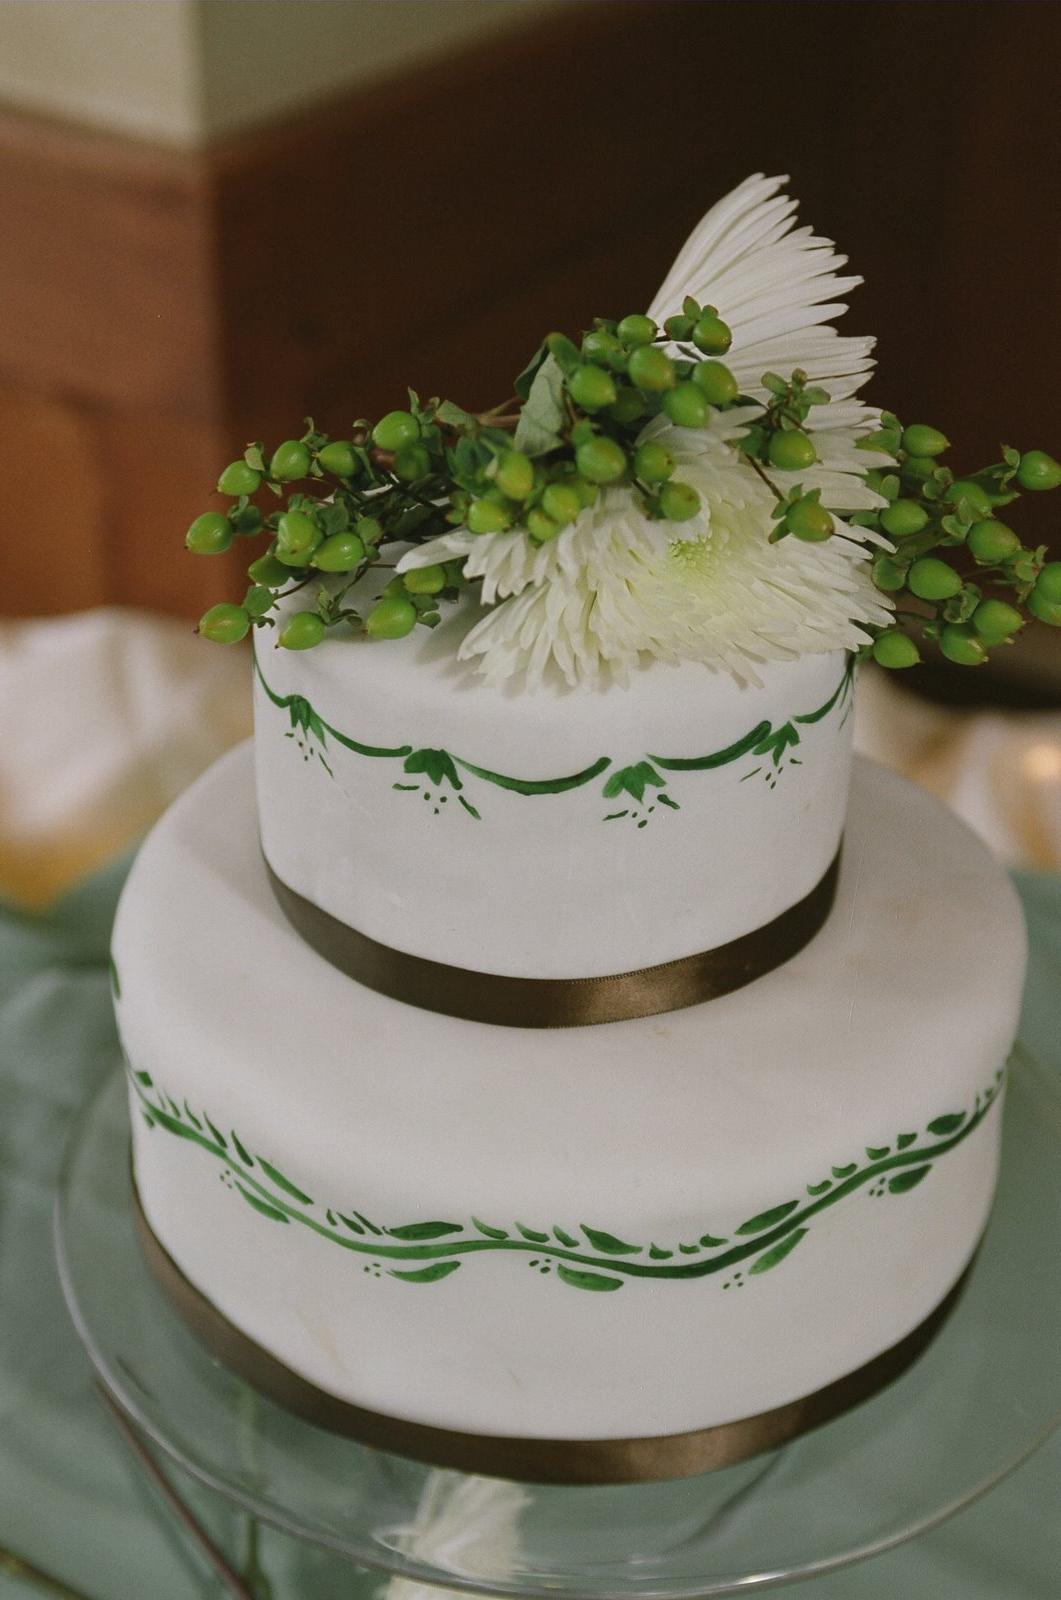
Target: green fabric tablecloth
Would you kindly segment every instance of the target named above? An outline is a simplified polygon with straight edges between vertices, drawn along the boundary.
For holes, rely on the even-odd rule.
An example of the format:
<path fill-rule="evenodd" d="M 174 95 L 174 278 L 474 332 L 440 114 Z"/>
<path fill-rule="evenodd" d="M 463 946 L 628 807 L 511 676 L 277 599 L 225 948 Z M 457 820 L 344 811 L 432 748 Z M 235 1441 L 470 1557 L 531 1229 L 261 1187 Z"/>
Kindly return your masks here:
<path fill-rule="evenodd" d="M 0 909 L 0 1546 L 94 1600 L 186 1600 L 223 1591 L 154 1496 L 94 1394 L 90 1371 L 66 1316 L 53 1259 L 50 1224 L 55 1183 L 70 1120 L 95 1080 L 115 1062 L 115 1041 L 106 965 L 110 923 L 126 864 L 119 863 L 72 894 L 44 919 Z M 840 1600 L 1057 1600 L 1061 1593 L 1061 1435 L 988 1497 L 934 1532 L 892 1553 L 809 1584 L 770 1592 Z M 373 1595 L 381 1580 L 272 1531 L 254 1530 L 243 1516 L 189 1480 L 178 1480 L 180 1492 L 238 1565 L 254 1538 L 273 1600 L 333 1600 Z M 1061 1073 L 1061 1035 L 1056 1022 L 1061 983 L 1061 877 L 1025 875 L 1018 880 L 1031 930 L 1032 958 L 1021 1036 L 1034 1053 Z M 37 1584 L 15 1574 L 0 1554 L 0 1600 L 42 1594 Z"/>

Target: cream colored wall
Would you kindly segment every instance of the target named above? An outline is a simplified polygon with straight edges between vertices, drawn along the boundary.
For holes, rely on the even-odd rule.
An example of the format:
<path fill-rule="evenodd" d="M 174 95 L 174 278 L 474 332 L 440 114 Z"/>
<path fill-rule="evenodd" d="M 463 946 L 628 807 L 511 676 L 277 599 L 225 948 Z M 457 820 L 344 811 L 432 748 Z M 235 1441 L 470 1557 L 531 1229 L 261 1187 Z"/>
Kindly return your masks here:
<path fill-rule="evenodd" d="M 190 148 L 291 110 L 465 42 L 522 24 L 557 0 L 0 0 L 0 102 Z"/>

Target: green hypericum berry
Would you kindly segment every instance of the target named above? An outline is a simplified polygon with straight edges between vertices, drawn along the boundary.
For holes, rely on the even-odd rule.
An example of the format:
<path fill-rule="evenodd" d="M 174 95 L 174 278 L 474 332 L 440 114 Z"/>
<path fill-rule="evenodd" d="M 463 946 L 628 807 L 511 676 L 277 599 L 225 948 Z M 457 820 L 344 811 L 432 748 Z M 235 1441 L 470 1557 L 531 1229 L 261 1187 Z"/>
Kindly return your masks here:
<path fill-rule="evenodd" d="M 707 400 L 697 385 L 687 381 L 679 383 L 663 395 L 663 410 L 670 420 L 677 426 L 685 428 L 702 428 L 707 420 L 709 407 Z"/>
<path fill-rule="evenodd" d="M 606 437 L 598 436 L 583 442 L 577 447 L 576 462 L 580 475 L 591 483 L 604 484 L 614 482 L 625 473 L 627 465 L 625 453 L 615 441 Z M 646 350 L 650 347 L 640 347 Z"/>
<path fill-rule="evenodd" d="M 219 554 L 228 549 L 232 542 L 234 531 L 227 517 L 219 513 L 208 512 L 197 517 L 188 528 L 186 535 L 186 547 L 193 553 L 210 555 Z"/>
<path fill-rule="evenodd" d="M 470 532 L 477 534 L 495 533 L 505 531 L 512 525 L 513 513 L 507 508 L 481 496 L 470 503 L 466 516 L 466 524 Z"/>
<path fill-rule="evenodd" d="M 956 664 L 967 666 L 975 666 L 985 663 L 987 659 L 987 652 L 984 642 L 976 636 L 969 624 L 948 624 L 942 630 L 940 637 L 940 649 L 945 657 Z"/>
<path fill-rule="evenodd" d="M 394 410 L 384 415 L 376 424 L 372 431 L 372 441 L 380 449 L 390 452 L 395 452 L 408 445 L 416 443 L 420 436 L 420 423 L 410 412 L 403 410 Z"/>
<path fill-rule="evenodd" d="M 883 667 L 893 670 L 912 667 L 922 659 L 916 643 L 908 636 L 897 629 L 889 629 L 878 636 L 873 645 L 872 652 L 874 659 Z"/>
<path fill-rule="evenodd" d="M 339 573 L 351 571 L 358 567 L 365 557 L 365 545 L 355 532 L 347 531 L 332 535 L 324 540 L 315 550 L 310 559 L 311 565 L 322 571 Z"/>
<path fill-rule="evenodd" d="M 1035 582 L 1034 588 L 1042 600 L 1052 604 L 1061 604 L 1061 561 L 1048 562 L 1043 566 Z"/>
<path fill-rule="evenodd" d="M 1000 644 L 1018 632 L 1024 624 L 1024 618 L 1014 606 L 997 599 L 986 599 L 978 605 L 971 619 L 973 630 L 988 646 Z"/>
<path fill-rule="evenodd" d="M 576 405 L 590 413 L 612 404 L 616 398 L 616 386 L 610 375 L 599 366 L 586 363 L 577 367 L 567 380 L 568 391 Z"/>
<path fill-rule="evenodd" d="M 717 314 L 705 312 L 697 322 L 692 333 L 692 342 L 704 354 L 715 356 L 725 355 L 732 345 L 732 333 L 729 327 Z"/>
<path fill-rule="evenodd" d="M 980 518 L 990 517 L 993 508 L 990 496 L 981 485 L 972 480 L 960 480 L 955 481 L 947 492 L 946 499 L 957 507 L 964 500 L 969 508 Z"/>
<path fill-rule="evenodd" d="M 901 539 L 912 536 L 922 531 L 927 525 L 929 519 L 927 511 L 918 502 L 907 499 L 899 499 L 882 509 L 879 519 L 882 529 L 893 538 Z"/>
<path fill-rule="evenodd" d="M 695 516 L 700 510 L 700 497 L 696 490 L 689 485 L 682 483 L 667 482 L 661 491 L 659 499 L 660 509 L 665 519 L 674 522 L 684 522 Z"/>
<path fill-rule="evenodd" d="M 674 472 L 676 463 L 673 455 L 659 440 L 647 440 L 638 447 L 634 457 L 634 473 L 645 484 L 654 485 L 666 481 Z"/>
<path fill-rule="evenodd" d="M 623 426 L 627 426 L 638 420 L 643 415 L 645 408 L 645 401 L 637 389 L 630 386 L 620 386 L 614 403 L 607 408 L 608 415 Z"/>
<path fill-rule="evenodd" d="M 1038 582 L 1030 593 L 1026 602 L 1029 610 L 1036 619 L 1052 626 L 1061 626 L 1061 601 L 1052 600 L 1043 592 L 1039 588 Z"/>
<path fill-rule="evenodd" d="M 598 364 L 620 369 L 625 366 L 626 356 L 619 339 L 608 330 L 596 329 L 585 333 L 582 342 L 582 353 L 585 358 Z"/>
<path fill-rule="evenodd" d="M 356 521 L 354 530 L 366 546 L 379 543 L 383 534 L 382 526 L 376 518 L 368 516 L 363 516 Z"/>
<path fill-rule="evenodd" d="M 200 620 L 197 630 L 201 636 L 214 642 L 225 643 L 237 643 L 246 636 L 251 624 L 250 615 L 244 607 L 228 603 L 220 603 L 210 608 Z"/>
<path fill-rule="evenodd" d="M 574 475 L 568 480 L 578 495 L 583 508 L 593 505 L 599 497 L 599 487 L 576 475 Z"/>
<path fill-rule="evenodd" d="M 907 586 L 914 595 L 926 601 L 942 601 L 959 594 L 963 586 L 963 581 L 955 569 L 943 561 L 932 557 L 926 557 L 915 561 L 910 568 L 907 577 Z"/>
<path fill-rule="evenodd" d="M 269 587 L 262 585 L 252 585 L 244 596 L 243 607 L 252 618 L 260 617 L 270 610 L 275 600 L 275 596 Z"/>
<path fill-rule="evenodd" d="M 556 537 L 562 530 L 561 524 L 549 516 L 541 508 L 534 508 L 528 513 L 526 521 L 529 534 L 536 543 L 543 544 Z"/>
<path fill-rule="evenodd" d="M 674 364 L 662 350 L 646 343 L 634 349 L 630 356 L 627 369 L 630 381 L 643 391 L 651 393 L 662 392 L 673 386 L 675 382 Z"/>
<path fill-rule="evenodd" d="M 901 438 L 901 446 L 909 455 L 917 457 L 937 457 L 950 447 L 950 441 L 937 429 L 929 425 L 916 423 L 904 428 Z"/>
<path fill-rule="evenodd" d="M 812 439 L 801 430 L 777 431 L 771 435 L 768 446 L 768 458 L 770 465 L 779 470 L 788 471 L 802 471 L 817 462 L 817 453 Z"/>
<path fill-rule="evenodd" d="M 348 478 L 354 476 L 358 470 L 359 462 L 352 445 L 343 441 L 332 441 L 320 450 L 317 457 L 318 463 L 324 470 L 342 478 Z"/>
<path fill-rule="evenodd" d="M 291 581 L 291 568 L 280 561 L 272 554 L 266 554 L 252 562 L 247 569 L 248 576 L 257 584 L 275 588 L 282 587 Z"/>
<path fill-rule="evenodd" d="M 277 528 L 277 556 L 283 563 L 291 565 L 293 560 L 303 564 L 321 541 L 321 533 L 315 522 L 303 512 L 295 510 L 286 512 L 279 517 Z"/>
<path fill-rule="evenodd" d="M 518 450 L 509 450 L 502 453 L 497 462 L 494 482 L 507 498 L 517 501 L 525 501 L 534 489 L 534 464 L 530 457 Z"/>
<path fill-rule="evenodd" d="M 616 332 L 619 339 L 624 345 L 642 347 L 651 344 L 658 331 L 656 323 L 645 314 L 631 314 L 624 317 L 618 324 Z"/>
<path fill-rule="evenodd" d="M 978 563 L 993 565 L 1008 560 L 1017 554 L 1021 547 L 1019 538 L 1008 526 L 996 519 L 990 518 L 973 523 L 967 538 L 968 549 Z"/>
<path fill-rule="evenodd" d="M 241 459 L 229 464 L 220 475 L 217 486 L 218 492 L 233 497 L 254 494 L 261 484 L 261 474 Z"/>
<path fill-rule="evenodd" d="M 666 318 L 663 325 L 664 331 L 669 339 L 680 342 L 687 341 L 690 337 L 696 321 L 693 317 L 680 313 Z"/>
<path fill-rule="evenodd" d="M 1034 450 L 1023 453 L 1017 472 L 1017 481 L 1022 488 L 1030 491 L 1047 490 L 1061 486 L 1061 464 L 1044 451 Z"/>
<path fill-rule="evenodd" d="M 279 481 L 292 481 L 305 477 L 310 467 L 310 454 L 306 445 L 296 440 L 287 440 L 280 444 L 274 452 L 270 462 L 269 475 Z"/>
<path fill-rule="evenodd" d="M 903 477 L 908 481 L 914 483 L 923 483 L 936 471 L 938 464 L 931 456 L 911 456 L 906 457 L 900 469 Z"/>
<path fill-rule="evenodd" d="M 735 376 L 729 368 L 719 361 L 710 360 L 698 364 L 692 371 L 691 380 L 700 390 L 709 404 L 718 407 L 731 405 L 738 397 L 739 386 Z"/>
<path fill-rule="evenodd" d="M 395 595 L 382 597 L 372 609 L 365 622 L 365 631 L 373 638 L 394 639 L 403 637 L 410 633 L 416 624 L 417 612 L 411 601 Z"/>
<path fill-rule="evenodd" d="M 809 500 L 799 500 L 788 512 L 785 518 L 785 522 L 791 534 L 806 542 L 822 542 L 832 535 L 834 525 L 832 515 L 820 502 Z"/>
<path fill-rule="evenodd" d="M 302 611 L 290 616 L 280 629 L 277 642 L 281 647 L 291 650 L 301 650 L 311 648 L 319 644 L 325 636 L 326 628 L 324 621 L 316 612 Z"/>
<path fill-rule="evenodd" d="M 392 469 L 394 476 L 403 482 L 414 482 L 427 476 L 430 471 L 430 457 L 426 448 L 418 443 L 400 448 L 395 454 Z"/>
<path fill-rule="evenodd" d="M 447 586 L 447 576 L 443 566 L 438 564 L 412 569 L 403 574 L 405 588 L 411 595 L 436 595 Z"/>
<path fill-rule="evenodd" d="M 561 526 L 573 522 L 582 510 L 582 498 L 573 485 L 561 482 L 555 482 L 548 485 L 542 494 L 542 508 L 549 517 Z"/>
<path fill-rule="evenodd" d="M 882 553 L 874 558 L 872 566 L 873 581 L 882 591 L 890 593 L 900 591 L 905 585 L 907 568 L 891 559 L 888 555 Z"/>

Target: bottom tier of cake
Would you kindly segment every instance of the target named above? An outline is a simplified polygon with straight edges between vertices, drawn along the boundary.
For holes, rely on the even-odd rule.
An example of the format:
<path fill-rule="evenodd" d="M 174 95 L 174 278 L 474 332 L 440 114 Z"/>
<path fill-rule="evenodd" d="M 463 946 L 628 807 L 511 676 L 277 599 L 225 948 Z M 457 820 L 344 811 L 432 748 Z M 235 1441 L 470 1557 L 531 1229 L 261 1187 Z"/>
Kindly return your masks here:
<path fill-rule="evenodd" d="M 304 945 L 274 904 L 258 849 L 250 749 L 227 756 L 172 808 L 141 850 L 120 905 L 114 949 L 119 1022 L 129 1066 L 135 1173 L 148 1255 L 187 1316 L 223 1354 L 289 1403 L 384 1446 L 469 1469 L 577 1482 L 689 1472 L 774 1443 L 883 1381 L 917 1351 L 968 1265 L 987 1219 L 996 1177 L 1004 1063 L 1015 1029 L 1025 954 L 1019 907 L 1004 874 L 966 829 L 920 791 L 863 762 L 856 773 L 837 904 L 823 931 L 792 961 L 741 991 L 683 1012 L 577 1030 L 514 1030 L 437 1016 L 363 990 Z"/>

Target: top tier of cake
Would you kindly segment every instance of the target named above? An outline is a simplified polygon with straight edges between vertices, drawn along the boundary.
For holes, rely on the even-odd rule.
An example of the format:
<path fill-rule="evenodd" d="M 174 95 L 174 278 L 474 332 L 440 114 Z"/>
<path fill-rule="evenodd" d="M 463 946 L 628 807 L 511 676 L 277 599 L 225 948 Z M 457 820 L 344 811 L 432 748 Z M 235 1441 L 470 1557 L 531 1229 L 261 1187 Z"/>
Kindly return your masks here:
<path fill-rule="evenodd" d="M 634 673 L 627 686 L 491 688 L 455 659 L 456 637 L 468 621 L 459 617 L 396 642 L 338 639 L 301 654 L 257 644 L 256 767 L 262 844 L 267 861 L 282 882 L 318 907 L 384 945 L 454 966 L 520 978 L 587 977 L 630 971 L 717 947 L 771 921 L 813 890 L 837 852 L 845 813 L 850 760 L 850 676 L 842 652 L 763 666 L 761 687 L 745 687 L 700 665 L 654 663 Z"/>

